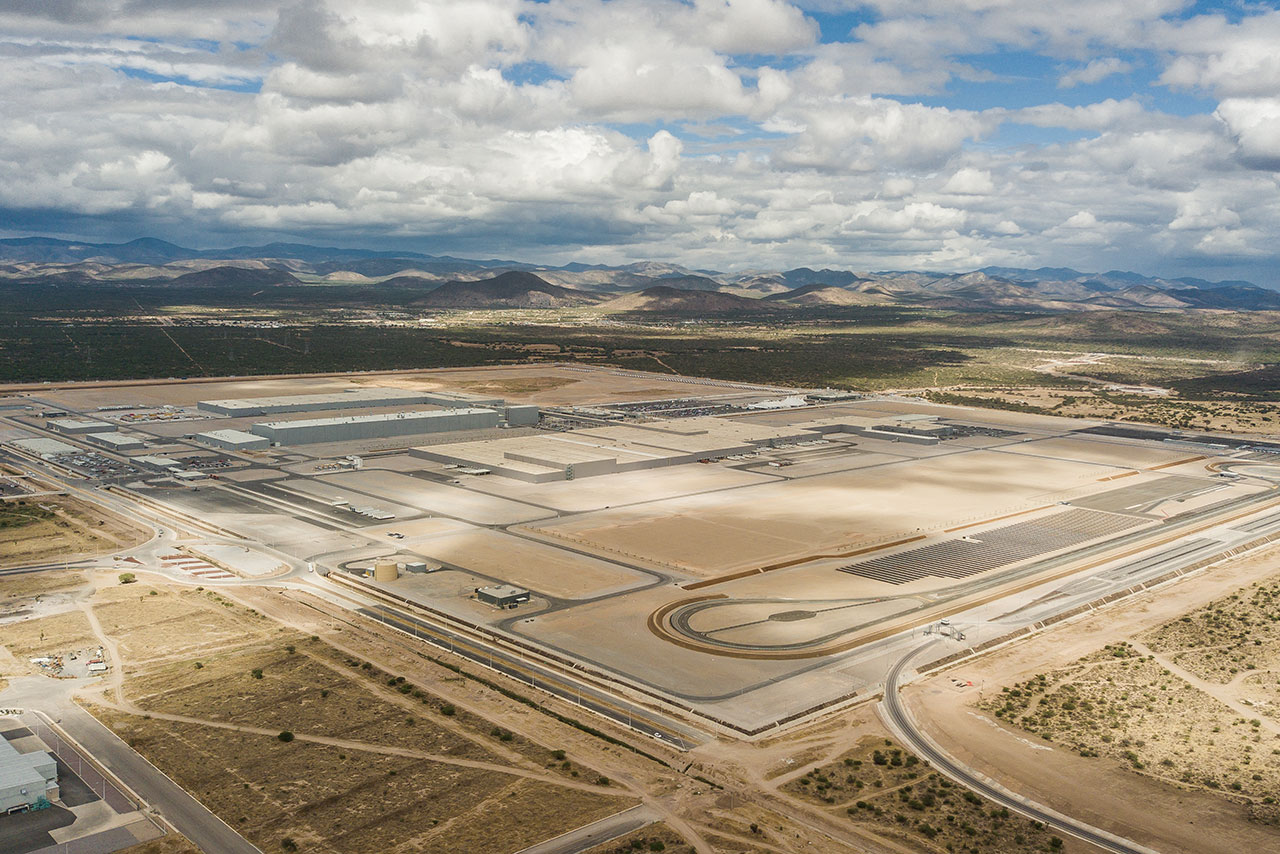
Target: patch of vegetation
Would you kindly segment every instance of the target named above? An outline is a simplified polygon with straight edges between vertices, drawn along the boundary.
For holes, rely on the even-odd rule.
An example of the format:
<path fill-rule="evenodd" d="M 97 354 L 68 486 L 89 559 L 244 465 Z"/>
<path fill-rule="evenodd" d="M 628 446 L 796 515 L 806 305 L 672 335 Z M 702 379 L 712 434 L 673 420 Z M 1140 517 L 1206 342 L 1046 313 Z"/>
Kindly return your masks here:
<path fill-rule="evenodd" d="M 1255 820 L 1274 822 L 1275 793 L 1280 785 L 1280 753 L 1278 737 L 1262 729 L 1261 720 L 1241 718 L 1228 707 L 1174 675 L 1150 657 L 1124 642 L 1110 645 L 1068 667 L 1004 688 L 1001 694 L 981 705 L 998 718 L 1087 757 L 1106 757 L 1119 762 L 1134 771 L 1190 787 L 1219 793 L 1244 805 Z"/>
<path fill-rule="evenodd" d="M 0 503 L 0 530 L 10 530 L 20 528 L 43 521 L 50 521 L 56 518 L 56 514 L 49 510 L 44 508 L 33 502 L 19 500 L 17 501 Z"/>
<path fill-rule="evenodd" d="M 812 802 L 825 805 L 854 823 L 871 825 L 873 830 L 908 840 L 913 849 L 928 852 L 987 852 L 1003 854 L 1029 854 L 1053 849 L 1053 836 L 1042 824 L 1017 816 L 930 770 L 928 765 L 886 739 L 866 738 L 852 750 L 828 764 L 814 768 L 784 786 L 784 790 Z"/>
<path fill-rule="evenodd" d="M 1143 642 L 1158 653 L 1171 655 L 1176 664 L 1208 681 L 1226 684 L 1243 672 L 1280 666 L 1280 579 L 1269 579 L 1227 596 L 1160 626 L 1143 637 Z"/>

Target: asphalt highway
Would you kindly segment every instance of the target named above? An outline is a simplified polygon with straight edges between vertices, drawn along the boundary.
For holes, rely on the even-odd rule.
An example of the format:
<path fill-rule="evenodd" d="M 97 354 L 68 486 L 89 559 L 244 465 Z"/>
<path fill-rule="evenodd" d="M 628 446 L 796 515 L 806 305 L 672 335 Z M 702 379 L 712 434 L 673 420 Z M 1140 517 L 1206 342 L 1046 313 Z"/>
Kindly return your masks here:
<path fill-rule="evenodd" d="M 901 676 L 913 657 L 942 641 L 931 641 L 909 653 L 892 666 L 886 678 L 883 699 L 878 709 L 883 721 L 913 753 L 929 762 L 935 770 L 980 795 L 1011 810 L 1115 854 L 1159 854 L 1156 851 L 1059 813 L 1011 791 L 961 763 L 932 741 L 915 723 L 899 694 Z"/>

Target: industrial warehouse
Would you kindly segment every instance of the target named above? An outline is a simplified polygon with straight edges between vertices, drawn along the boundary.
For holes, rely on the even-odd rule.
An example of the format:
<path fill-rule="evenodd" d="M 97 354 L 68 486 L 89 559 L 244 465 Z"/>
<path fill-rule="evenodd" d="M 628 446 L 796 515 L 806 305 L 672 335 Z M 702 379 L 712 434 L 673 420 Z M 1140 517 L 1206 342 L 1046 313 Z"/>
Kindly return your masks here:
<path fill-rule="evenodd" d="M 747 733 L 876 684 L 884 678 L 884 645 L 945 617 L 974 646 L 1168 574 L 1280 528 L 1272 498 L 1280 470 L 1263 444 L 1082 420 L 931 404 L 915 398 L 759 387 L 565 364 L 402 372 L 387 378 L 299 378 L 158 383 L 130 390 L 129 412 L 183 412 L 184 419 L 130 420 L 127 434 L 102 427 L 120 395 L 90 388 L 48 390 L 10 410 L 9 450 L 199 523 L 258 557 L 220 546 L 212 551 L 247 568 L 199 566 L 214 579 L 263 569 L 453 622 L 560 662 L 574 662 L 597 677 Z M 1136 570 L 1120 559 L 1142 555 Z"/>
<path fill-rule="evenodd" d="M 6 738 L 0 737 L 0 815 L 22 812 L 48 805 L 59 797 L 58 775 L 56 761 L 52 754 L 42 750 L 20 753 Z"/>

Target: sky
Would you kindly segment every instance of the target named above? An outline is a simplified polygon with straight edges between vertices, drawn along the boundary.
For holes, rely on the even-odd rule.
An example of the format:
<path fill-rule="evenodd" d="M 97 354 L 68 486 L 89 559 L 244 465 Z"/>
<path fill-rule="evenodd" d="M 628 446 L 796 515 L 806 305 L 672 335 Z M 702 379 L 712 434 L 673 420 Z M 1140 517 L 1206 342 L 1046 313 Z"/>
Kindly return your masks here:
<path fill-rule="evenodd" d="M 124 240 L 149 235 L 200 248 L 283 240 L 551 263 L 656 260 L 718 270 L 812 268 L 968 270 L 990 265 L 1132 270 L 1152 275 L 1242 279 L 1280 288 L 1280 7 L 1275 3 L 1169 0 L 606 0 L 6 0 L 0 7 L 0 236 L 42 235 L 81 240 Z"/>

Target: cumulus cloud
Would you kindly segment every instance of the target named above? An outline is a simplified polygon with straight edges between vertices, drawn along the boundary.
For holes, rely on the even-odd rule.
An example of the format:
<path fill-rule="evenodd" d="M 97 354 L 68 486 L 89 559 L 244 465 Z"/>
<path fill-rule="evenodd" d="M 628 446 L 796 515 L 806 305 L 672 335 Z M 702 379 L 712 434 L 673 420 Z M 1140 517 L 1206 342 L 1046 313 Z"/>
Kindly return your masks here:
<path fill-rule="evenodd" d="M 820 264 L 860 268 L 961 267 L 979 262 L 1156 267 L 1163 263 L 1256 264 L 1258 247 L 1280 243 L 1275 203 L 1280 156 L 1280 13 L 1191 14 L 1182 0 L 1080 0 L 1070 16 L 1049 5 L 998 0 L 317 0 L 14 0 L 0 7 L 0 55 L 7 72 L 0 105 L 0 209 L 12 223 L 31 210 L 125 239 L 150 231 L 200 244 L 287 236 L 557 260 L 655 257 L 720 267 Z M 1042 102 L 1012 108 L 980 98 L 1018 80 L 989 61 L 1007 51 L 1043 56 Z M 1160 96 L 1172 88 L 1211 96 L 1216 108 L 1190 116 L 1160 110 Z M 872 10 L 850 33 L 822 33 L 808 11 Z M 1132 67 L 1157 68 L 1161 80 L 1151 88 L 1122 75 Z M 1067 89 L 1100 86 L 1096 101 L 1080 104 Z M 961 83 L 972 93 L 961 106 L 949 93 Z"/>
<path fill-rule="evenodd" d="M 1067 72 L 1060 76 L 1058 80 L 1058 88 L 1072 88 L 1079 85 L 1097 84 L 1111 75 L 1125 73 L 1133 69 L 1131 64 L 1116 57 L 1108 57 L 1090 61 L 1087 65 Z"/>
<path fill-rule="evenodd" d="M 953 173 L 942 188 L 942 192 L 964 195 L 985 195 L 994 191 L 995 187 L 990 172 L 969 167 L 964 167 Z"/>

